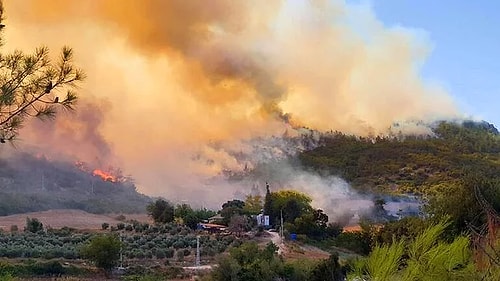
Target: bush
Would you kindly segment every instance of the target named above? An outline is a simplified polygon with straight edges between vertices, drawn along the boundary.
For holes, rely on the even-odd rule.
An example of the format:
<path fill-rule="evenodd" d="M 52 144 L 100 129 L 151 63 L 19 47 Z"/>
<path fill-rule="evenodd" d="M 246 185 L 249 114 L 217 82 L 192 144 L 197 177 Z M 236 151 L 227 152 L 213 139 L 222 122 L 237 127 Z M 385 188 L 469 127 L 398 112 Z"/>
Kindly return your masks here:
<path fill-rule="evenodd" d="M 165 251 L 165 257 L 168 258 L 173 258 L 175 251 L 173 248 L 167 248 Z"/>
<path fill-rule="evenodd" d="M 180 262 L 184 261 L 184 252 L 183 250 L 179 250 L 178 252 L 177 250 L 176 257 L 177 255 L 177 260 Z"/>
<path fill-rule="evenodd" d="M 166 257 L 166 254 L 164 250 L 158 249 L 156 249 L 154 254 L 157 259 L 162 259 Z"/>
<path fill-rule="evenodd" d="M 118 215 L 115 219 L 119 221 L 125 221 L 126 219 L 126 217 L 122 214 L 120 215 Z"/>
<path fill-rule="evenodd" d="M 119 239 L 116 235 L 100 235 L 93 238 L 90 243 L 83 247 L 81 252 L 83 256 L 94 262 L 96 266 L 105 270 L 109 270 L 116 265 L 119 259 L 119 254 L 121 246 L 121 243 Z"/>
<path fill-rule="evenodd" d="M 28 232 L 35 233 L 43 231 L 43 224 L 36 218 L 29 219 L 31 218 L 27 217 L 26 220 L 26 226 L 24 230 Z"/>

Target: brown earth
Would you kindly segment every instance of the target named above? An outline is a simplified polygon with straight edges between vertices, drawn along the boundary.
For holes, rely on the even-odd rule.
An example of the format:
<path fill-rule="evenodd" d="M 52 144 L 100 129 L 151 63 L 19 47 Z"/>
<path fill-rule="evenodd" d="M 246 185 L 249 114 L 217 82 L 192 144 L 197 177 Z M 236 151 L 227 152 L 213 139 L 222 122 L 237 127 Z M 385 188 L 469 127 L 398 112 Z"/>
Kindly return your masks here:
<path fill-rule="evenodd" d="M 58 210 L 52 210 L 19 214 L 4 216 L 0 216 L 0 229 L 6 231 L 10 231 L 12 225 L 17 225 L 18 229 L 22 230 L 26 224 L 26 218 L 36 218 L 43 223 L 44 227 L 61 228 L 64 226 L 81 230 L 85 229 L 92 230 L 100 230 L 103 223 L 107 223 L 111 226 L 121 222 L 115 218 L 120 214 L 110 214 L 104 215 L 92 214 L 81 210 L 61 209 Z M 150 220 L 146 214 L 123 214 L 127 220 L 136 220 L 142 222 L 150 222 Z"/>

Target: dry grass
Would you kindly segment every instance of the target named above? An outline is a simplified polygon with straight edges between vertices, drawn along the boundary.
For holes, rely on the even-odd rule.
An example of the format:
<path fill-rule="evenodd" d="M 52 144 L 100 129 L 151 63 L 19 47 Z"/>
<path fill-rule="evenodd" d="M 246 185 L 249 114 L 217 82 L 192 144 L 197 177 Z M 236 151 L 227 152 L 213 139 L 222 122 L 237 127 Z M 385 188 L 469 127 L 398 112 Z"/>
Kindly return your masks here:
<path fill-rule="evenodd" d="M 61 228 L 65 226 L 81 230 L 87 229 L 90 230 L 94 230 L 101 229 L 101 225 L 104 223 L 108 223 L 110 225 L 115 225 L 120 222 L 116 218 L 119 214 L 103 215 L 92 214 L 79 210 L 51 210 L 46 211 L 18 214 L 6 216 L 0 216 L 0 228 L 5 231 L 9 231 L 12 225 L 17 225 L 20 231 L 25 227 L 27 217 L 36 218 L 43 223 L 44 227 Z M 150 222 L 146 214 L 124 214 L 127 220 L 135 219 L 135 220 L 143 222 Z"/>

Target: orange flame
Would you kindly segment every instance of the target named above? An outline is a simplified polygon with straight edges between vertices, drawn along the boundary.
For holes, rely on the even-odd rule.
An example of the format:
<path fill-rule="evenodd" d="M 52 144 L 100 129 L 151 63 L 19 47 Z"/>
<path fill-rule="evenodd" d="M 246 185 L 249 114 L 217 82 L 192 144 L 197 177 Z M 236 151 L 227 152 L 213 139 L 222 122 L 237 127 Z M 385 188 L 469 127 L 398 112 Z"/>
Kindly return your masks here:
<path fill-rule="evenodd" d="M 99 169 L 95 169 L 92 174 L 94 176 L 99 176 L 102 180 L 112 182 L 117 182 L 117 178 L 113 175 L 109 173 Z"/>

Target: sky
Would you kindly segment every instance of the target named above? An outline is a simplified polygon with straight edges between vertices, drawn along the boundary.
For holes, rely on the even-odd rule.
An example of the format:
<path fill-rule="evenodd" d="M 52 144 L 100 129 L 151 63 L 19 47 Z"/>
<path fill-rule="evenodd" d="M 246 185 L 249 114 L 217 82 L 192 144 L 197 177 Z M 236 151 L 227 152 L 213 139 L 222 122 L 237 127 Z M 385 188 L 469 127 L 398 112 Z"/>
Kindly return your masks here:
<path fill-rule="evenodd" d="M 458 104 L 465 112 L 494 124 L 500 127 L 500 82 L 499 78 L 500 68 L 500 19 L 498 15 L 500 1 L 479 0 L 475 1 L 431 0 L 373 0 L 371 1 L 347 1 L 354 3 L 370 5 L 379 19 L 387 26 L 403 26 L 407 28 L 414 28 L 426 32 L 431 43 L 432 49 L 427 60 L 423 66 L 421 73 L 425 79 L 437 82 L 447 89 Z"/>

